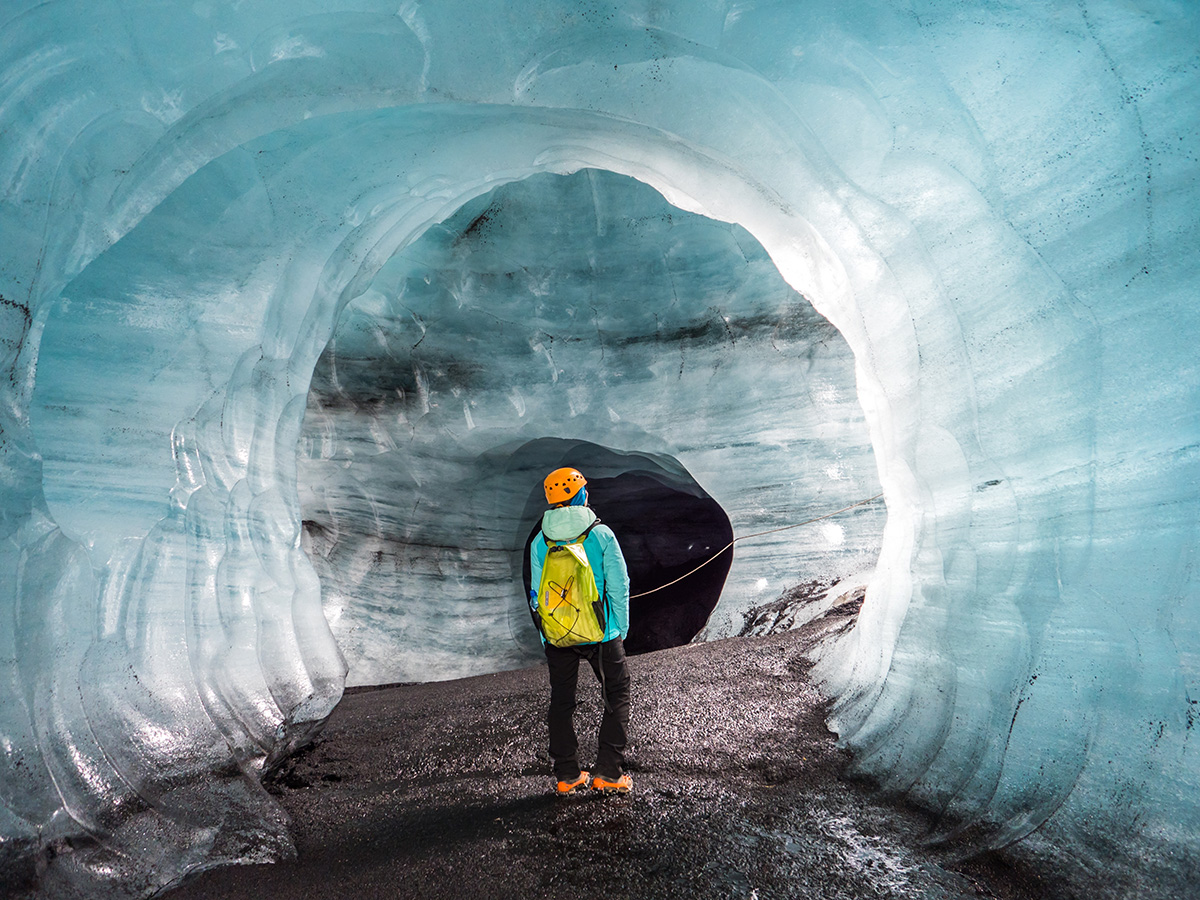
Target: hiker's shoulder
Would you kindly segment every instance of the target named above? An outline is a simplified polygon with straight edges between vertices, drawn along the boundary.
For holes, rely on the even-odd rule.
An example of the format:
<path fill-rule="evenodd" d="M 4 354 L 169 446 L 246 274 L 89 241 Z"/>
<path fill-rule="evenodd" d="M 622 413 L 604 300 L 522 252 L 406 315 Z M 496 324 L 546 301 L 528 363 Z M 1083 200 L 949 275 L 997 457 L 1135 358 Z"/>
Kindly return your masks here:
<path fill-rule="evenodd" d="M 616 542 L 616 538 L 615 534 L 609 526 L 599 520 L 592 528 L 590 533 L 595 536 L 601 543 Z"/>

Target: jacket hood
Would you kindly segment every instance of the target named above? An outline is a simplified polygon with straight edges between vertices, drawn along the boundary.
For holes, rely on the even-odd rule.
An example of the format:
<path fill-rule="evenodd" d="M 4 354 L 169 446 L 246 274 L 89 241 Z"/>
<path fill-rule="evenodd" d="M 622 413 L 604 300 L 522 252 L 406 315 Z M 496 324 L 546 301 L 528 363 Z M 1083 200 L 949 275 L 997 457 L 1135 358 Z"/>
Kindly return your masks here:
<path fill-rule="evenodd" d="M 554 541 L 566 541 L 576 538 L 586 530 L 598 518 L 593 510 L 584 506 L 554 508 L 546 511 L 543 516 L 542 523 L 542 531 L 547 538 Z"/>

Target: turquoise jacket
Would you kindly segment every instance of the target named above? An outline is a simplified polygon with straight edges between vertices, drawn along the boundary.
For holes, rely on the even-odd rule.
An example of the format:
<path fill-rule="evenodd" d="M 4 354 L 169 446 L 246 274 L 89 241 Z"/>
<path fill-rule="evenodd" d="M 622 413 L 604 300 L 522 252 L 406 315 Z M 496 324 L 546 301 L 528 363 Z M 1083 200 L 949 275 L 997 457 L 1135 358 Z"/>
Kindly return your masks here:
<path fill-rule="evenodd" d="M 629 625 L 629 579 L 626 564 L 615 535 L 607 525 L 597 524 L 588 535 L 583 545 L 596 580 L 598 594 L 604 598 L 606 624 L 603 641 L 626 637 Z M 549 508 L 543 515 L 542 528 L 535 537 L 530 547 L 531 583 L 535 592 L 541 580 L 541 572 L 548 548 L 545 538 L 560 542 L 575 539 L 597 520 L 596 514 L 587 506 Z"/>

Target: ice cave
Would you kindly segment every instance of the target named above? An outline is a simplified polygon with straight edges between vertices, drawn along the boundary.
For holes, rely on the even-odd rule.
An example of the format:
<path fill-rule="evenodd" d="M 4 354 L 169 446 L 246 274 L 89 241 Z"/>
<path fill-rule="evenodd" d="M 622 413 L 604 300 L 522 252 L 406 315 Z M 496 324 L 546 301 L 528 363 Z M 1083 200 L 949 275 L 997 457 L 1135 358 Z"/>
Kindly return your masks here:
<path fill-rule="evenodd" d="M 738 545 L 709 586 L 634 608 L 642 651 L 737 633 L 750 611 L 798 586 L 869 574 L 857 626 L 821 648 L 816 671 L 857 774 L 937 815 L 944 833 L 982 847 L 1031 846 L 1096 896 L 1183 897 L 1200 876 L 1200 523 L 1200 13 L 1182 0 L 968 3 L 951 0 L 639 0 L 7 1 L 0 17 L 0 566 L 0 871 L 35 878 L 47 896 L 147 897 L 198 868 L 286 857 L 289 833 L 260 778 L 317 732 L 348 686 L 450 678 L 535 664 L 520 570 L 544 469 L 583 459 L 617 506 L 687 525 L 687 558 L 646 538 L 634 551 L 646 584 L 731 540 L 883 495 L 821 526 Z"/>

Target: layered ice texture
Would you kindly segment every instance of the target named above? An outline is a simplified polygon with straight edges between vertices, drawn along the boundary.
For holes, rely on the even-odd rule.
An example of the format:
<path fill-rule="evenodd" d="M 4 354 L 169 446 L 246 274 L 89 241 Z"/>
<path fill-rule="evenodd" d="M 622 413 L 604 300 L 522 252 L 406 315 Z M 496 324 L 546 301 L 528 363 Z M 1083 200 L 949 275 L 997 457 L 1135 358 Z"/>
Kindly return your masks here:
<path fill-rule="evenodd" d="M 536 517 L 534 476 L 577 443 L 612 481 L 633 474 L 721 504 L 737 534 L 788 524 L 883 490 L 887 507 L 740 546 L 704 637 L 732 632 L 746 612 L 796 584 L 875 568 L 857 626 L 823 650 L 817 673 L 836 700 L 830 721 L 864 773 L 940 815 L 941 833 L 979 849 L 1021 841 L 1100 895 L 1176 896 L 1200 865 L 1200 590 L 1197 572 L 1200 532 L 1200 160 L 1200 16 L 1185 3 L 698 2 L 13 2 L 0 15 L 0 485 L 0 868 L 57 896 L 145 895 L 196 867 L 291 853 L 284 822 L 258 784 L 262 771 L 312 736 L 350 678 L 362 683 L 485 672 L 531 659 L 515 560 Z"/>
<path fill-rule="evenodd" d="M 302 435 L 298 476 L 305 547 L 320 576 L 326 616 L 350 667 L 349 684 L 431 680 L 532 664 L 544 658 L 525 600 L 526 542 L 546 507 L 541 478 L 561 465 L 577 466 L 589 479 L 589 501 L 622 542 L 635 595 L 655 589 L 719 553 L 733 535 L 710 518 L 722 508 L 744 534 L 771 530 L 815 508 L 837 510 L 880 491 L 864 417 L 855 397 L 853 355 L 836 330 L 782 279 L 763 249 L 744 229 L 672 208 L 657 192 L 629 177 L 588 169 L 569 176 L 538 174 L 477 197 L 386 261 L 368 289 L 348 305 L 314 371 Z M 719 578 L 706 604 L 700 576 L 631 603 L 630 652 L 685 643 L 704 627 L 710 637 L 735 631 L 745 610 L 798 583 L 827 583 L 870 568 L 878 555 L 885 510 L 879 506 L 858 508 L 823 531 L 784 532 L 740 545 L 718 609 Z M 631 493 L 622 483 L 639 477 L 647 482 Z M 711 571 L 731 568 L 726 555 Z"/>

